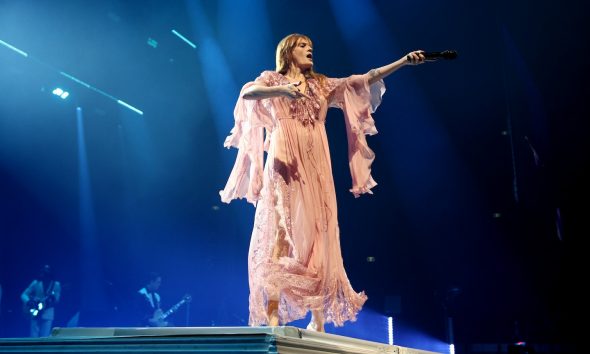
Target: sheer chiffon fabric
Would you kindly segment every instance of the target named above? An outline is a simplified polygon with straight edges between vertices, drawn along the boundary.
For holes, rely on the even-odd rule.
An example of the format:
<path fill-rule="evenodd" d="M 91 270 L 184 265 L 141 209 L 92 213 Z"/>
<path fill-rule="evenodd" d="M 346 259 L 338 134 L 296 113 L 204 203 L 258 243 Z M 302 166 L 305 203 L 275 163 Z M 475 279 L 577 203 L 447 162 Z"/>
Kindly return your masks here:
<path fill-rule="evenodd" d="M 340 247 L 336 200 L 328 143 L 324 124 L 328 107 L 338 107 L 343 110 L 347 128 L 349 164 L 352 178 L 351 192 L 357 197 L 364 193 L 370 193 L 376 183 L 371 176 L 371 164 L 375 157 L 364 136 L 378 133 L 371 115 L 377 107 L 385 90 L 382 80 L 370 86 L 367 75 L 354 75 L 348 78 L 336 79 L 329 78 L 323 83 L 309 78 L 306 93 L 312 99 L 302 98 L 293 100 L 283 97 L 255 100 L 238 99 L 234 112 L 235 125 L 223 146 L 238 148 L 238 155 L 226 186 L 220 193 L 222 201 L 229 203 L 232 199 L 245 198 L 256 206 L 255 218 L 248 258 L 250 295 L 249 302 L 250 312 L 249 325 L 256 326 L 268 324 L 267 305 L 270 300 L 279 302 L 279 322 L 283 324 L 305 317 L 308 311 L 317 310 L 323 313 L 325 322 L 340 326 L 347 321 L 353 321 L 368 297 L 362 292 L 358 293 L 353 290 L 345 271 Z M 265 71 L 255 81 L 245 84 L 242 91 L 254 84 L 272 86 L 288 84 L 288 79 L 277 72 Z M 265 163 L 263 151 L 268 151 Z"/>

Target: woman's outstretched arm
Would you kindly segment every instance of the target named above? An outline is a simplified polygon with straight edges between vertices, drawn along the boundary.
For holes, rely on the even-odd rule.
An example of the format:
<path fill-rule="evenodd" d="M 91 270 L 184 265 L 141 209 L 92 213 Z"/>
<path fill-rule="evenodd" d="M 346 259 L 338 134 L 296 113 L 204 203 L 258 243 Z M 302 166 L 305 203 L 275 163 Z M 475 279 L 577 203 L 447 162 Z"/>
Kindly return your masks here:
<path fill-rule="evenodd" d="M 409 53 L 396 61 L 389 64 L 369 71 L 369 84 L 372 84 L 386 77 L 402 67 L 406 65 L 416 65 L 424 63 L 425 59 L 423 51 L 419 50 Z"/>
<path fill-rule="evenodd" d="M 274 86 L 269 87 L 261 85 L 253 85 L 247 88 L 242 94 L 242 98 L 250 100 L 257 100 L 261 99 L 281 96 L 285 96 L 293 99 L 296 98 L 305 97 L 310 98 L 296 87 L 302 83 L 299 81 L 294 83 L 290 83 L 286 85 Z"/>

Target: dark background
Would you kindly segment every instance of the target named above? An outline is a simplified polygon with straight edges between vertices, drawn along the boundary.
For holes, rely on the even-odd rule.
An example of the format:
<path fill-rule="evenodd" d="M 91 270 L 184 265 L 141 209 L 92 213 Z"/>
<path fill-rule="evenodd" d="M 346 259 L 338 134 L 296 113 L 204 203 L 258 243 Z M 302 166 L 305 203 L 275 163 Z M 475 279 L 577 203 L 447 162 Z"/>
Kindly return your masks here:
<path fill-rule="evenodd" d="M 412 50 L 458 50 L 458 59 L 404 68 L 385 79 L 387 91 L 374 117 L 380 134 L 367 138 L 376 155 L 372 173 L 379 184 L 372 195 L 354 199 L 350 192 L 345 131 L 341 111 L 330 111 L 327 124 L 339 206 L 342 252 L 353 288 L 366 291 L 370 298 L 356 323 L 327 331 L 380 342 L 387 342 L 386 316 L 394 315 L 396 345 L 443 351 L 447 338 L 446 317 L 453 317 L 456 352 L 476 352 L 477 344 L 527 341 L 547 352 L 566 351 L 577 339 L 572 321 L 585 305 L 581 289 L 582 237 L 587 234 L 585 188 L 588 163 L 588 41 L 585 35 L 588 9 L 582 2 L 526 1 L 285 1 L 32 1 L 0 0 L 0 40 L 28 53 L 27 58 L 0 44 L 0 283 L 4 289 L 0 309 L 0 336 L 27 336 L 28 330 L 18 297 L 46 262 L 53 266 L 64 287 L 54 326 L 65 326 L 78 313 L 80 326 L 129 326 L 129 297 L 143 285 L 146 272 L 161 271 L 164 307 L 173 305 L 187 292 L 194 301 L 172 318 L 177 325 L 206 326 L 247 326 L 247 249 L 255 209 L 244 201 L 222 204 L 217 193 L 225 184 L 237 151 L 223 149 L 223 141 L 233 124 L 233 108 L 241 86 L 274 65 L 274 48 L 280 39 L 292 32 L 308 34 L 314 42 L 315 70 L 335 78 L 363 72 L 395 60 Z M 65 101 L 51 93 L 57 86 L 71 93 Z M 195 50 L 172 33 L 173 28 L 196 44 Z M 117 103 L 119 99 L 143 111 L 142 116 Z M 72 81 L 59 72 L 74 76 L 89 86 Z"/>

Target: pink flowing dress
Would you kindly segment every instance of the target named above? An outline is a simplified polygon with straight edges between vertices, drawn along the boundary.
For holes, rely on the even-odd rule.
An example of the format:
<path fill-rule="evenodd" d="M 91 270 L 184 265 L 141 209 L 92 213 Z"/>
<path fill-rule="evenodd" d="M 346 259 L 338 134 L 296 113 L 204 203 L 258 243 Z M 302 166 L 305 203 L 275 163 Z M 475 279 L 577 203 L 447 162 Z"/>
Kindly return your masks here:
<path fill-rule="evenodd" d="M 282 325 L 305 317 L 309 310 L 322 310 L 326 323 L 342 326 L 345 321 L 353 321 L 367 299 L 365 292 L 354 292 L 345 271 L 340 246 L 336 199 L 325 122 L 328 107 L 338 107 L 344 111 L 348 141 L 348 153 L 352 182 L 351 192 L 357 197 L 364 193 L 370 193 L 376 183 L 371 176 L 370 167 L 375 155 L 367 144 L 365 136 L 377 133 L 371 114 L 377 108 L 386 89 L 382 81 L 369 85 L 367 74 L 338 79 L 327 78 L 323 84 L 314 79 L 308 79 L 306 93 L 312 99 L 278 97 L 256 100 L 241 99 L 243 91 L 253 85 L 276 86 L 290 83 L 286 77 L 274 71 L 264 71 L 257 79 L 244 85 L 234 111 L 235 125 L 223 146 L 238 148 L 238 155 L 226 186 L 220 193 L 222 201 L 228 203 L 235 198 L 245 198 L 256 206 L 255 218 L 248 257 L 250 326 L 268 325 L 267 305 L 269 300 L 279 301 L 279 320 Z M 268 154 L 264 163 L 264 150 Z"/>

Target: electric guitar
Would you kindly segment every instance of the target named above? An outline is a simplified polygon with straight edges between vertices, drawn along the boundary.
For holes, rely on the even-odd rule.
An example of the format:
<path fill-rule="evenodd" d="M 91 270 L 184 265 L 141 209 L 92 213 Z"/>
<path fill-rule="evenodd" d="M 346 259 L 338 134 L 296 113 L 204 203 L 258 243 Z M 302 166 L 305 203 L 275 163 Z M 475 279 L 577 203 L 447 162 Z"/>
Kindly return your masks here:
<path fill-rule="evenodd" d="M 177 303 L 164 313 L 161 309 L 156 310 L 153 315 L 148 321 L 150 326 L 157 327 L 164 327 L 168 326 L 167 318 L 174 313 L 184 304 L 192 300 L 192 296 L 187 294 Z"/>
<path fill-rule="evenodd" d="M 32 299 L 28 301 L 28 302 L 24 304 L 23 310 L 28 317 L 33 318 L 41 317 L 40 316 L 44 310 L 54 304 L 55 300 L 55 292 L 53 289 L 53 283 L 51 283 L 50 288 L 48 293 L 44 298 L 39 300 L 37 299 Z"/>
<path fill-rule="evenodd" d="M 42 301 L 36 301 L 32 300 L 25 304 L 23 310 L 28 317 L 34 318 L 39 316 L 45 308 L 45 303 Z"/>
<path fill-rule="evenodd" d="M 35 318 L 40 316 L 45 309 L 49 307 L 53 303 L 52 299 L 53 293 L 51 295 L 47 296 L 40 300 L 31 300 L 24 305 L 24 309 L 25 314 L 31 318 Z"/>

